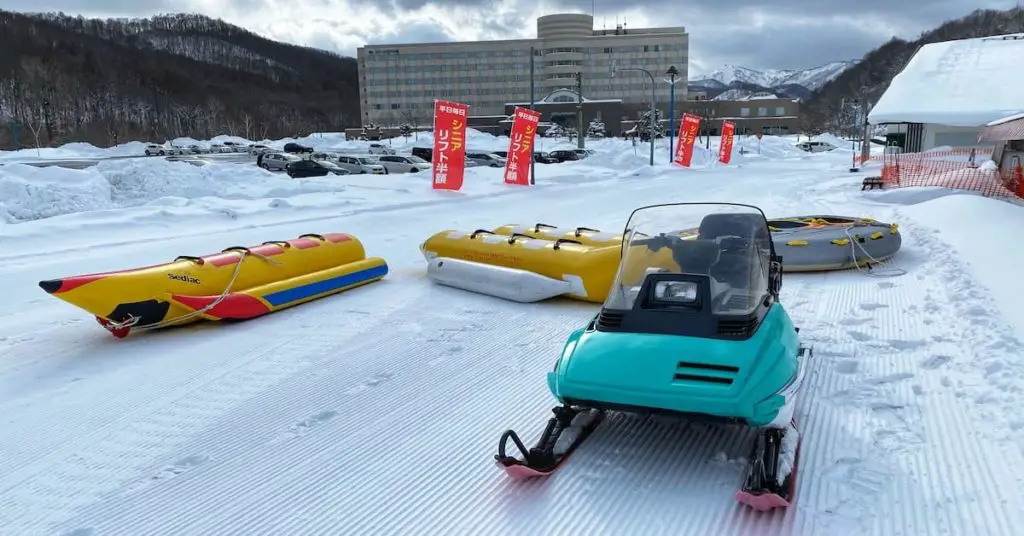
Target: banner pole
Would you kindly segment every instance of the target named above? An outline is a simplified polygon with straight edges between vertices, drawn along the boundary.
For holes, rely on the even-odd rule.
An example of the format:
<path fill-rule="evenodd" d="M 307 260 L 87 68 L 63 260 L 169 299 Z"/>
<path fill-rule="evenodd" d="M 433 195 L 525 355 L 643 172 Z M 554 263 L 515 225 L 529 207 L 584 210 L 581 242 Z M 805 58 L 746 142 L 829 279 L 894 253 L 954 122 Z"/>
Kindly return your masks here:
<path fill-rule="evenodd" d="M 530 49 L 530 109 L 536 112 L 535 95 L 535 84 L 534 80 L 535 76 L 535 47 L 531 46 Z M 530 161 L 530 176 L 529 185 L 535 185 L 535 161 L 534 150 L 531 150 Z M 534 135 L 539 138 L 539 120 L 538 122 L 538 131 Z"/>

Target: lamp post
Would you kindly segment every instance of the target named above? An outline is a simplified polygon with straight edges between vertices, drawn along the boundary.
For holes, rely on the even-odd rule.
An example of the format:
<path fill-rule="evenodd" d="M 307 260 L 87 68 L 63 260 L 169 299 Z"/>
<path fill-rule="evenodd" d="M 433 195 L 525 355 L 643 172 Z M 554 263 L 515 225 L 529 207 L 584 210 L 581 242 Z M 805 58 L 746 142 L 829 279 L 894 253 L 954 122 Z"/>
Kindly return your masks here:
<path fill-rule="evenodd" d="M 530 51 L 530 109 L 534 111 L 536 110 L 535 96 L 535 47 L 531 46 Z M 530 173 L 530 177 L 529 181 L 530 185 L 535 185 L 535 170 L 536 158 L 535 154 L 536 150 L 535 147 L 531 152 Z"/>
<path fill-rule="evenodd" d="M 612 75 L 614 78 L 615 73 L 631 71 L 642 72 L 648 76 L 651 82 L 651 96 L 649 126 L 650 148 L 650 154 L 649 165 L 654 166 L 654 155 L 656 112 L 656 85 L 654 77 L 652 73 L 646 69 L 634 67 L 627 67 L 625 68 L 618 68 L 613 70 Z"/>
<path fill-rule="evenodd" d="M 669 79 L 665 80 L 670 86 L 669 117 L 668 131 L 669 141 L 669 153 L 670 163 L 674 161 L 674 140 L 674 110 L 675 92 L 676 76 L 680 73 L 674 65 L 669 67 L 665 74 L 669 75 Z"/>

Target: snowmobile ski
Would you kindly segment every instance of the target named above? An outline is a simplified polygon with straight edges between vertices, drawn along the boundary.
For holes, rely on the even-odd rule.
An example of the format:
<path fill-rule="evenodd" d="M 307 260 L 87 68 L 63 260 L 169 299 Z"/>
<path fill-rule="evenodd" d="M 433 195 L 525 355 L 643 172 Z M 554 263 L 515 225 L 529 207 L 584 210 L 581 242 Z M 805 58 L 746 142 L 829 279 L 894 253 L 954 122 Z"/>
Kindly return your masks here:
<path fill-rule="evenodd" d="M 786 428 L 765 428 L 760 430 L 754 443 L 743 487 L 735 495 L 737 501 L 758 511 L 766 511 L 775 508 L 785 508 L 791 506 L 795 496 L 801 438 L 794 421 Z"/>
<path fill-rule="evenodd" d="M 554 417 L 550 418 L 541 437 L 533 447 L 528 449 L 515 432 L 511 429 L 504 432 L 499 440 L 498 453 L 494 456 L 496 463 L 510 477 L 517 480 L 550 475 L 583 443 L 600 423 L 605 415 L 602 411 L 584 408 L 574 408 L 567 406 L 559 406 L 552 409 Z M 506 446 L 510 439 L 522 454 L 522 459 L 507 455 Z"/>

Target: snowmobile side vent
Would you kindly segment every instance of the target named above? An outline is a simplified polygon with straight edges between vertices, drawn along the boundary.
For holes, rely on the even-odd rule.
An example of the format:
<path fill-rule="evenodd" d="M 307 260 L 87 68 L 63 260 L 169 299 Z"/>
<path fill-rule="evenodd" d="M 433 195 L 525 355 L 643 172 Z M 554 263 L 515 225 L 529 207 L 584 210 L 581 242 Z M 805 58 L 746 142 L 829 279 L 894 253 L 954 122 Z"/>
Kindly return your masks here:
<path fill-rule="evenodd" d="M 755 318 L 744 320 L 719 320 L 717 328 L 717 333 L 722 336 L 744 338 L 752 336 L 758 326 L 758 320 Z"/>
<path fill-rule="evenodd" d="M 597 321 L 598 326 L 601 327 L 614 328 L 621 327 L 624 317 L 624 313 L 605 311 L 607 310 L 602 310 L 599 314 Z"/>
<path fill-rule="evenodd" d="M 725 385 L 732 385 L 736 376 L 739 374 L 739 368 L 734 366 L 679 361 L 677 364 L 677 369 L 673 377 L 673 381 L 692 382 L 713 383 Z"/>

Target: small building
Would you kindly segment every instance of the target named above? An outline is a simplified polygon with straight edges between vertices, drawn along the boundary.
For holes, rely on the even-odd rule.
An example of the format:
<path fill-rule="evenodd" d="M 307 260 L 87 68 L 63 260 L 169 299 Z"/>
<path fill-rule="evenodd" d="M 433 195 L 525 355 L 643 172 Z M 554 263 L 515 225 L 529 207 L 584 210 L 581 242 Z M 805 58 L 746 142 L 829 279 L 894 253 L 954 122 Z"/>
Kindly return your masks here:
<path fill-rule="evenodd" d="M 540 122 L 560 126 L 569 130 L 576 130 L 578 126 L 578 106 L 581 102 L 580 95 L 571 89 L 561 88 L 553 91 L 535 103 L 535 108 L 541 115 Z M 622 99 L 589 99 L 583 96 L 582 103 L 583 126 L 587 126 L 594 120 L 604 122 L 609 135 L 618 137 L 621 133 L 621 120 L 624 114 L 624 107 Z M 513 115 L 515 107 L 529 107 L 530 102 L 511 102 L 505 104 L 505 113 L 509 116 Z M 511 130 L 511 121 L 504 121 L 505 126 L 501 134 L 508 135 Z"/>
<path fill-rule="evenodd" d="M 920 47 L 900 73 L 895 76 L 882 96 L 867 115 L 870 124 L 888 126 L 890 143 L 902 147 L 903 153 L 915 153 L 943 146 L 962 147 L 976 146 L 982 130 L 993 121 L 1024 111 L 1024 93 L 1020 85 L 1020 62 L 1024 55 L 1024 33 L 968 39 L 928 44 Z"/>
<path fill-rule="evenodd" d="M 736 126 L 736 134 L 741 135 L 761 134 L 770 135 L 786 135 L 800 132 L 800 103 L 798 99 L 781 98 L 771 93 L 755 93 L 746 97 L 735 99 L 686 100 L 676 104 L 676 119 L 674 124 L 678 127 L 679 121 L 683 113 L 690 113 L 703 117 L 702 129 L 707 128 L 712 136 L 720 135 L 722 120 L 732 121 Z"/>

